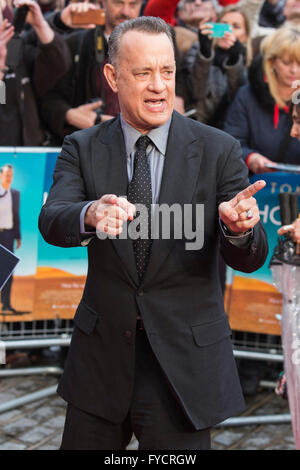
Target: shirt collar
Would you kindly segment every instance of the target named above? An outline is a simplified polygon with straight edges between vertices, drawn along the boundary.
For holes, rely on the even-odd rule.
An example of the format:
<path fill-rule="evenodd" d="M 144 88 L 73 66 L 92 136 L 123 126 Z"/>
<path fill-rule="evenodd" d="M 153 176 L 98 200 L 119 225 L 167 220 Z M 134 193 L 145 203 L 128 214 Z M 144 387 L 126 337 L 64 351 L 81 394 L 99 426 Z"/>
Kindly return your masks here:
<path fill-rule="evenodd" d="M 6 191 L 0 183 L 0 196 L 4 195 L 6 192 L 6 194 L 10 192 L 10 188 L 7 190 Z"/>
<path fill-rule="evenodd" d="M 168 135 L 172 117 L 170 117 L 168 121 L 161 126 L 153 129 L 147 134 L 148 136 L 161 154 L 165 156 L 167 145 Z M 142 134 L 132 126 L 124 120 L 120 113 L 120 117 L 121 127 L 123 132 L 127 156 L 130 156 L 134 150 L 135 144 L 137 140 Z"/>

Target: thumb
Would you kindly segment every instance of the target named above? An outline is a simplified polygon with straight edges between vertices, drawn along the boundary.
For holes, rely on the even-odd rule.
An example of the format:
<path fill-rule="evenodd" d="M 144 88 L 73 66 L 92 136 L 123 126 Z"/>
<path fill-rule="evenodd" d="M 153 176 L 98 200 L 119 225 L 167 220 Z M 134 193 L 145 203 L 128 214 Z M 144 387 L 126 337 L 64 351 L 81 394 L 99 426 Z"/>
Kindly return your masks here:
<path fill-rule="evenodd" d="M 116 204 L 118 199 L 118 196 L 113 194 L 106 194 L 101 197 L 100 202 L 104 204 Z"/>

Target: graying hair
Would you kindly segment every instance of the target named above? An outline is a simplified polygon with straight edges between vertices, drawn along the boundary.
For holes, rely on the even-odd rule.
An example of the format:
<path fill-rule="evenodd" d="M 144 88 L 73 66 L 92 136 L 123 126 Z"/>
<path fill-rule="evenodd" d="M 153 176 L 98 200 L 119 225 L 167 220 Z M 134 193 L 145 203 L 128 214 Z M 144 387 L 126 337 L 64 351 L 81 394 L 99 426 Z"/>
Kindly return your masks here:
<path fill-rule="evenodd" d="M 4 164 L 0 169 L 0 173 L 4 173 L 3 172 L 5 168 L 12 169 L 13 171 L 13 166 L 10 164 Z"/>
<path fill-rule="evenodd" d="M 174 51 L 174 43 L 172 31 L 169 25 L 165 21 L 158 17 L 145 16 L 141 16 L 130 20 L 124 21 L 114 28 L 110 36 L 108 44 L 108 52 L 110 63 L 116 67 L 117 62 L 120 52 L 120 46 L 122 37 L 126 32 L 131 31 L 137 31 L 150 34 L 166 34 L 170 41 Z"/>

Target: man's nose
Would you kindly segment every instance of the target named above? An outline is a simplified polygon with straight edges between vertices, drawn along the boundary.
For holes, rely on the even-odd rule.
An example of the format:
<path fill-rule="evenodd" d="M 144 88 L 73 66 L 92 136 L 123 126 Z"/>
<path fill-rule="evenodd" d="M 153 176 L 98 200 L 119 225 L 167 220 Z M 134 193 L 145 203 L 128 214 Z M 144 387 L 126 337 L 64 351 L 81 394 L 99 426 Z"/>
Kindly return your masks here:
<path fill-rule="evenodd" d="M 149 86 L 151 90 L 157 92 L 155 93 L 159 93 L 162 92 L 165 88 L 165 83 L 163 79 L 160 74 L 161 73 L 156 73 L 158 74 L 154 74 L 151 81 L 150 82 Z"/>
<path fill-rule="evenodd" d="M 128 17 L 130 17 L 130 6 L 126 4 L 124 5 L 123 6 L 121 12 L 122 15 Z"/>

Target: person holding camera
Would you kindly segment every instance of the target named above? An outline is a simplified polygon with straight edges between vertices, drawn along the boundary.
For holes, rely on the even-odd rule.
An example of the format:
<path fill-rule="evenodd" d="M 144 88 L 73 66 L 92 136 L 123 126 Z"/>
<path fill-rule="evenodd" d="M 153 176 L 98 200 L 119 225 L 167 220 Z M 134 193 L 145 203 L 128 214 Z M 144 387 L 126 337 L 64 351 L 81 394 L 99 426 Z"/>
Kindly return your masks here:
<path fill-rule="evenodd" d="M 238 88 L 246 83 L 247 75 L 246 67 L 251 57 L 251 49 L 249 43 L 251 32 L 250 22 L 246 12 L 242 7 L 226 7 L 219 16 L 216 25 L 224 28 L 223 35 L 214 32 L 212 23 L 204 19 L 200 23 L 198 29 L 198 40 L 191 48 L 186 56 L 186 66 L 190 90 L 191 100 L 196 110 L 196 119 L 201 122 L 222 128 L 224 117 L 227 109 L 234 98 Z M 225 29 L 228 24 L 228 30 Z"/>
<path fill-rule="evenodd" d="M 52 132 L 55 144 L 61 145 L 64 136 L 78 129 L 84 129 L 112 118 L 120 112 L 118 100 L 110 88 L 103 74 L 103 69 L 108 60 L 107 49 L 107 42 L 110 35 L 115 26 L 124 21 L 139 16 L 142 5 L 142 0 L 126 0 L 119 2 L 112 0 L 104 0 L 105 25 L 86 23 L 84 17 L 87 12 L 99 9 L 99 5 L 90 3 L 78 3 L 71 4 L 51 18 L 50 23 L 53 27 L 65 32 L 66 41 L 70 50 L 73 62 L 65 76 L 41 99 L 41 113 L 46 124 Z M 74 13 L 81 13 L 83 23 L 77 31 L 72 19 Z"/>
<path fill-rule="evenodd" d="M 34 0 L 17 0 L 14 4 L 16 8 L 15 18 L 13 27 L 6 18 L 0 25 L 0 79 L 4 85 L 5 91 L 5 102 L 0 107 L 0 145 L 7 146 L 36 146 L 43 145 L 46 140 L 46 133 L 40 120 L 37 101 L 68 69 L 70 62 L 69 51 L 63 40 L 55 33 L 44 19 L 39 6 Z M 31 26 L 33 31 L 23 34 L 24 21 Z M 19 8 L 27 7 L 24 15 L 22 20 Z"/>

